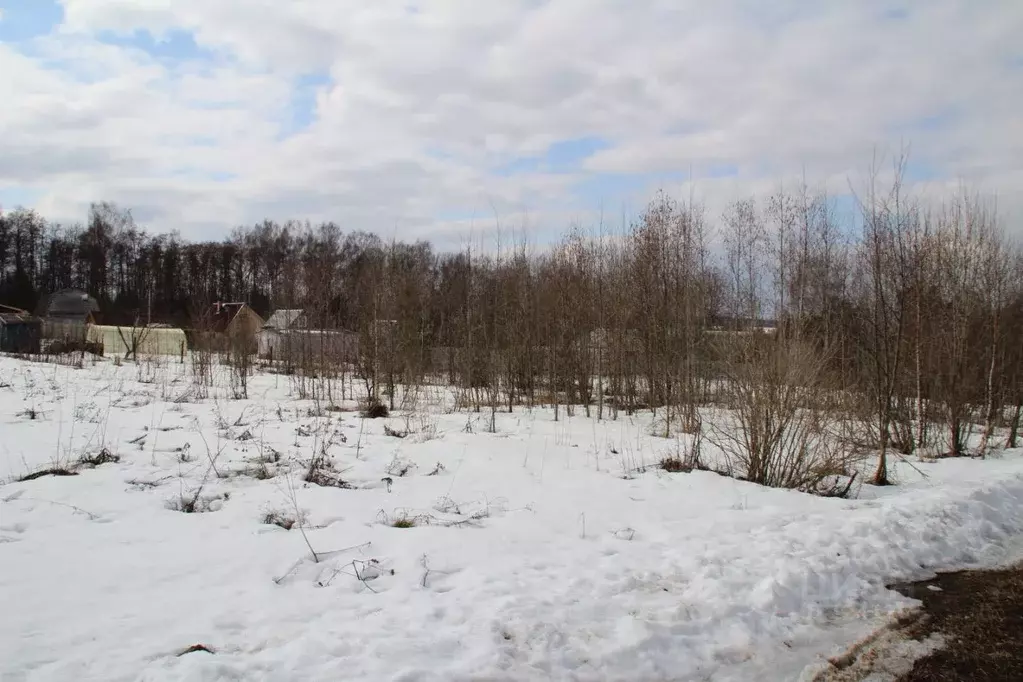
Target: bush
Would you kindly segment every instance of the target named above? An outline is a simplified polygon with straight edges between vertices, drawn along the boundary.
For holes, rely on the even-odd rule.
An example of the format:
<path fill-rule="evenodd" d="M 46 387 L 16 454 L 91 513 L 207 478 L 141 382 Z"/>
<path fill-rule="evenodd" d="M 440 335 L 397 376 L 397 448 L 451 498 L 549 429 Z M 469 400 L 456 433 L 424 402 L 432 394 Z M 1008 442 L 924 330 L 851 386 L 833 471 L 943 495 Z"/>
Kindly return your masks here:
<path fill-rule="evenodd" d="M 345 489 L 354 489 L 353 485 L 343 479 L 340 474 L 329 469 L 325 468 L 311 468 L 307 473 L 304 480 L 309 483 L 323 487 L 331 487 Z"/>
<path fill-rule="evenodd" d="M 663 470 L 674 473 L 688 473 L 694 470 L 707 470 L 701 459 L 702 444 L 703 438 L 701 425 L 691 438 L 686 438 L 684 442 L 679 436 L 677 450 L 659 460 L 658 466 Z"/>
<path fill-rule="evenodd" d="M 225 493 L 217 495 L 201 495 L 201 489 L 192 495 L 187 495 L 183 494 L 168 501 L 167 505 L 169 509 L 186 513 L 203 513 L 217 511 L 221 509 L 224 501 L 229 500 L 229 494 Z"/>
<path fill-rule="evenodd" d="M 680 457 L 674 456 L 669 456 L 661 459 L 658 465 L 662 470 L 674 473 L 688 473 L 692 471 L 692 467 L 688 467 Z"/>
<path fill-rule="evenodd" d="M 387 425 L 384 425 L 383 430 L 385 435 L 396 438 L 403 439 L 409 435 L 407 431 L 398 430 L 394 429 Z"/>
<path fill-rule="evenodd" d="M 291 530 L 298 522 L 294 515 L 284 511 L 276 509 L 272 509 L 265 512 L 262 518 L 262 523 L 269 525 L 275 525 L 286 530 Z"/>
<path fill-rule="evenodd" d="M 394 528 L 407 529 L 425 525 L 429 525 L 432 520 L 430 516 L 422 514 L 416 515 L 412 514 L 407 510 L 398 510 L 392 515 L 386 514 L 382 509 L 378 514 L 378 520 L 383 524 Z"/>
<path fill-rule="evenodd" d="M 853 451 L 846 440 L 838 436 L 834 413 L 831 409 L 826 371 L 827 353 L 795 340 L 779 337 L 765 339 L 740 339 L 729 349 L 727 371 L 731 382 L 734 419 L 718 426 L 712 433 L 716 443 L 729 458 L 729 465 L 745 480 L 766 486 L 801 490 L 812 493 L 833 489 L 825 479 L 852 470 Z"/>
<path fill-rule="evenodd" d="M 389 416 L 389 411 L 386 405 L 378 400 L 374 399 L 370 399 L 366 403 L 361 413 L 364 418 L 374 419 L 385 418 Z"/>
<path fill-rule="evenodd" d="M 109 463 L 116 463 L 120 461 L 120 456 L 112 453 L 106 448 L 104 448 L 94 455 L 84 455 L 78 460 L 80 465 L 94 467 Z"/>

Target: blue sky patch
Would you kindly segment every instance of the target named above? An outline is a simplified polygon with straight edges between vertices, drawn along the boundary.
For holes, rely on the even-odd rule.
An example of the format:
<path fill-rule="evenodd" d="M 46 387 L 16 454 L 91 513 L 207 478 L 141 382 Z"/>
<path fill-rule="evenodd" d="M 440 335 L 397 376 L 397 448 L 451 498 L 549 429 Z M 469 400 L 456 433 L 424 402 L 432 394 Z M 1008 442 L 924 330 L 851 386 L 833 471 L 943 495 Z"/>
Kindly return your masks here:
<path fill-rule="evenodd" d="M 43 195 L 43 191 L 27 187 L 11 186 L 0 187 L 0 212 L 7 213 L 19 207 L 31 207 L 37 205 Z"/>
<path fill-rule="evenodd" d="M 563 173 L 577 171 L 584 160 L 600 151 L 611 148 L 611 144 L 603 138 L 592 136 L 577 137 L 556 142 L 550 145 L 543 155 L 521 157 L 501 165 L 494 170 L 497 175 L 504 176 L 539 172 L 554 173 Z"/>
<path fill-rule="evenodd" d="M 59 3 L 54 0 L 5 0 L 0 6 L 0 41 L 7 42 L 20 42 L 49 34 L 63 20 L 63 9 Z"/>
<path fill-rule="evenodd" d="M 125 34 L 111 31 L 103 31 L 97 34 L 97 39 L 103 43 L 140 50 L 159 61 L 174 64 L 187 61 L 208 60 L 214 59 L 216 55 L 213 51 L 198 45 L 192 32 L 178 29 L 173 29 L 157 36 L 145 30 L 136 30 L 129 34 Z"/>
<path fill-rule="evenodd" d="M 522 157 L 500 165 L 494 169 L 495 174 L 505 177 L 509 176 L 534 173 L 540 171 L 540 159 L 537 157 Z"/>
<path fill-rule="evenodd" d="M 316 101 L 318 89 L 331 83 L 331 79 L 328 73 L 311 73 L 298 77 L 293 86 L 291 100 L 282 125 L 282 137 L 287 137 L 303 131 L 310 127 L 316 118 Z"/>
<path fill-rule="evenodd" d="M 610 143 L 599 137 L 587 136 L 562 141 L 554 143 L 548 148 L 545 159 L 546 163 L 553 172 L 561 172 L 576 168 L 587 158 L 600 151 L 611 148 Z"/>
<path fill-rule="evenodd" d="M 596 209 L 603 205 L 606 210 L 617 210 L 620 206 L 620 201 L 629 195 L 646 194 L 651 190 L 662 189 L 673 195 L 674 190 L 689 179 L 688 172 L 671 171 L 660 173 L 599 173 L 593 174 L 576 184 L 575 191 L 581 205 L 589 209 Z M 642 207 L 632 206 L 637 209 Z"/>

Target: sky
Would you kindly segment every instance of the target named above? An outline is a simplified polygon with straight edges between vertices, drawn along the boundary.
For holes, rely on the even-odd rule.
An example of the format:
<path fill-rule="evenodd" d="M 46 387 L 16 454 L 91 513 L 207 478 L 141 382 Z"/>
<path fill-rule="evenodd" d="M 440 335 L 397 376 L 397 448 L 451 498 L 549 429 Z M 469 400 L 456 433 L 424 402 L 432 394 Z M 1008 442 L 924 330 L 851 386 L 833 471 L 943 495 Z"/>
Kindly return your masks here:
<path fill-rule="evenodd" d="M 450 244 L 501 225 L 543 242 L 575 223 L 590 229 L 601 219 L 612 224 L 642 208 L 657 190 L 701 202 L 713 219 L 735 197 L 762 196 L 802 181 L 840 197 L 864 186 L 872 163 L 886 169 L 899 150 L 910 149 L 907 177 L 912 190 L 926 196 L 966 185 L 995 198 L 1018 234 L 1023 194 L 1023 3 L 1018 0 L 772 0 L 226 0 L 0 0 L 0 207 L 33 207 L 54 221 L 83 221 L 90 201 L 115 201 L 153 231 L 177 230 L 189 239 L 224 238 L 233 227 L 267 219 L 333 220 L 343 228 Z"/>

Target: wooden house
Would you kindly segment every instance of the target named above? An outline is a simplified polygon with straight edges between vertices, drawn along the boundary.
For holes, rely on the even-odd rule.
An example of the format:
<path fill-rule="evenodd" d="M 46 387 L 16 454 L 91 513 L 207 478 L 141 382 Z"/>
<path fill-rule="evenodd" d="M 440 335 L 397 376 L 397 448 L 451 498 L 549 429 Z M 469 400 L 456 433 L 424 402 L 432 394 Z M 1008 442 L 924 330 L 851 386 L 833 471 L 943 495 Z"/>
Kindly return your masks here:
<path fill-rule="evenodd" d="M 309 326 L 304 311 L 296 309 L 282 309 L 274 312 L 257 334 L 258 357 L 292 367 L 316 365 L 322 363 L 342 364 L 354 361 L 357 356 L 359 339 L 356 333 L 334 329 L 314 329 Z"/>
<path fill-rule="evenodd" d="M 203 331 L 207 332 L 214 350 L 223 351 L 239 347 L 248 349 L 252 354 L 257 350 L 256 340 L 258 332 L 263 328 L 265 320 L 244 302 L 218 302 L 213 304 L 208 312 Z"/>
<path fill-rule="evenodd" d="M 37 314 L 42 320 L 42 339 L 45 345 L 57 342 L 70 349 L 86 343 L 88 326 L 96 323 L 100 311 L 97 301 L 86 292 L 78 289 L 63 289 L 44 297 L 38 307 Z"/>
<path fill-rule="evenodd" d="M 26 311 L 0 304 L 0 352 L 38 354 L 41 348 L 42 321 Z"/>

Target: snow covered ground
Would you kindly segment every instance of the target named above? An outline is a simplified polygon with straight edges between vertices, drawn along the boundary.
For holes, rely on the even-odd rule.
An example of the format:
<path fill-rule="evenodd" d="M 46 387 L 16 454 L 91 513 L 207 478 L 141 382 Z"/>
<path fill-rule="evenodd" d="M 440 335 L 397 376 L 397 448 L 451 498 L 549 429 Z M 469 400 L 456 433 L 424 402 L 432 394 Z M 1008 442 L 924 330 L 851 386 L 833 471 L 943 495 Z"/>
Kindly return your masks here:
<path fill-rule="evenodd" d="M 1005 452 L 987 460 L 896 463 L 894 488 L 861 488 L 855 500 L 826 499 L 751 485 L 705 472 L 638 471 L 674 450 L 673 442 L 650 436 L 649 415 L 605 421 L 538 410 L 497 415 L 497 433 L 485 432 L 486 417 L 449 410 L 441 400 L 423 400 L 415 416 L 373 420 L 294 397 L 290 378 L 262 373 L 250 379 L 249 400 L 230 400 L 224 375 L 208 400 L 185 400 L 193 379 L 186 364 L 141 368 L 104 361 L 81 369 L 0 358 L 0 633 L 0 679 L 15 680 L 809 680 L 825 661 L 911 603 L 883 586 L 887 582 L 925 577 L 935 570 L 997 563 L 1023 534 L 1023 451 Z M 327 452 L 327 475 L 341 478 L 350 488 L 316 486 L 302 481 L 312 455 Z M 57 466 L 75 468 L 77 475 L 14 479 Z M 106 451 L 120 460 L 91 467 L 74 462 Z M 384 427 L 415 432 L 400 439 L 384 434 Z M 199 643 L 215 652 L 181 653 Z"/>

